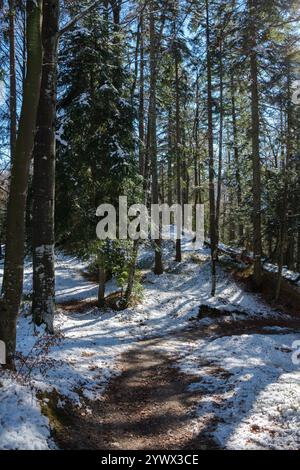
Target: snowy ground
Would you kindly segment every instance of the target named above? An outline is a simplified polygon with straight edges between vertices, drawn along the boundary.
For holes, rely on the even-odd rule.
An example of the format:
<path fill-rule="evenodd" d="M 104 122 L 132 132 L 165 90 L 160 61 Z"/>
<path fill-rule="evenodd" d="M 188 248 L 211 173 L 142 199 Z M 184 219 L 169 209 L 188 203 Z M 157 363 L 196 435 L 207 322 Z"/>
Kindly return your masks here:
<path fill-rule="evenodd" d="M 65 256 L 61 253 L 58 252 L 56 262 L 56 296 L 57 302 L 61 302 L 71 300 L 89 299 L 94 298 L 97 294 L 97 286 L 84 279 L 81 272 L 86 269 L 88 263 L 80 261 L 77 257 L 71 256 Z M 32 292 L 32 264 L 28 259 L 25 264 L 23 290 L 25 296 Z M 2 284 L 3 268 L 3 259 L 0 265 L 0 284 Z"/>
<path fill-rule="evenodd" d="M 274 312 L 256 296 L 245 292 L 226 274 L 220 270 L 218 276 L 218 290 L 215 298 L 210 298 L 210 272 L 206 251 L 198 251 L 198 264 L 190 259 L 190 253 L 185 253 L 186 260 L 179 265 L 171 262 L 167 251 L 167 273 L 157 278 L 147 269 L 152 256 L 149 251 L 144 251 L 139 264 L 145 268 L 144 302 L 136 308 L 117 313 L 92 308 L 84 314 L 59 312 L 56 318 L 57 335 L 53 338 L 46 337 L 42 329 L 34 330 L 28 315 L 20 318 L 18 326 L 18 345 L 19 357 L 17 378 L 4 373 L 0 378 L 0 449 L 39 449 L 54 448 L 47 419 L 42 415 L 35 391 L 50 391 L 54 389 L 61 395 L 61 407 L 67 398 L 81 406 L 80 394 L 92 399 L 99 399 L 109 379 L 118 372 L 118 357 L 139 340 L 151 336 L 166 336 L 164 349 L 179 360 L 179 365 L 184 372 L 191 373 L 200 378 L 193 386 L 205 391 L 198 407 L 199 427 L 210 419 L 218 424 L 211 427 L 211 434 L 223 448 L 300 448 L 300 418 L 298 412 L 300 405 L 300 365 L 294 365 L 292 359 L 294 341 L 300 340 L 300 335 L 279 328 L 266 335 L 255 334 L 206 338 L 190 341 L 185 341 L 171 334 L 190 325 L 189 318 L 197 316 L 200 303 L 219 308 L 246 313 L 233 316 L 238 320 L 260 317 L 277 317 L 279 312 Z M 86 280 L 81 274 L 86 265 L 73 258 L 60 255 L 57 260 L 57 294 L 58 302 L 96 297 L 97 287 Z M 27 266 L 25 276 L 25 291 L 31 292 L 31 269 Z M 203 326 L 218 320 L 203 319 Z M 109 290 L 115 288 L 111 283 Z"/>
<path fill-rule="evenodd" d="M 197 433 L 205 432 L 206 436 L 212 437 L 222 448 L 237 450 L 258 450 L 271 449 L 278 450 L 299 450 L 300 442 L 300 365 L 293 364 L 292 358 L 294 341 L 299 341 L 299 334 L 290 334 L 276 329 L 276 334 L 255 334 L 226 336 L 214 339 L 201 339 L 192 342 L 174 338 L 166 340 L 162 349 L 170 355 L 177 355 L 181 371 L 200 378 L 191 386 L 203 396 L 199 401 L 197 412 L 198 418 Z"/>

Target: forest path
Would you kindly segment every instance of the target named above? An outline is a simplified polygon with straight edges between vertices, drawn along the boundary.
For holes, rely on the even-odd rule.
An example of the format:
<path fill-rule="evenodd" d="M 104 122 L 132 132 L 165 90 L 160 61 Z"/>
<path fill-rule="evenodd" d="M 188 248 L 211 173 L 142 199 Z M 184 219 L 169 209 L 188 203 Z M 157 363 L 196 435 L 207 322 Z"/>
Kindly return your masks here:
<path fill-rule="evenodd" d="M 127 350 L 120 354 L 117 361 L 120 374 L 111 378 L 102 396 L 97 400 L 87 400 L 78 389 L 83 404 L 83 408 L 76 408 L 72 403 L 56 411 L 60 425 L 56 427 L 55 440 L 61 449 L 127 450 L 136 449 L 150 450 L 211 449 L 218 447 L 212 437 L 216 428 L 221 421 L 216 410 L 223 402 L 224 384 L 233 391 L 235 385 L 226 383 L 231 374 L 213 362 L 202 357 L 200 343 L 207 344 L 218 338 L 256 334 L 274 334 L 274 328 L 267 332 L 266 327 L 282 327 L 279 318 L 273 320 L 262 314 L 255 318 L 238 320 L 231 317 L 206 323 L 187 321 L 198 313 L 201 302 L 244 309 L 248 311 L 268 312 L 268 307 L 252 294 L 245 292 L 226 275 L 219 271 L 218 298 L 211 301 L 207 295 L 210 271 L 207 263 L 199 265 L 187 261 L 181 265 L 180 273 L 174 272 L 166 274 L 158 279 L 150 273 L 145 288 L 145 298 L 143 303 L 135 308 L 133 320 L 129 317 L 130 330 L 138 332 L 138 336 Z M 210 388 L 190 386 L 199 384 L 199 375 L 181 371 L 186 356 L 188 360 L 194 349 L 199 352 L 194 362 L 193 370 L 205 370 L 204 378 L 216 385 L 211 393 Z M 204 407 L 213 401 L 216 405 L 212 413 L 197 414 L 200 401 Z M 126 325 L 126 314 L 122 319 L 121 325 Z M 90 367 L 98 367 L 90 362 Z"/>
<path fill-rule="evenodd" d="M 199 392 L 189 391 L 188 386 L 195 382 L 196 378 L 190 375 L 181 373 L 176 366 L 176 358 L 170 357 L 159 349 L 164 344 L 165 338 L 156 339 L 144 340 L 122 355 L 120 360 L 121 374 L 110 382 L 101 400 L 88 402 L 89 413 L 82 413 L 82 410 L 68 409 L 63 410 L 63 432 L 58 432 L 56 439 L 60 448 L 65 449 L 73 449 L 144 450 L 151 449 L 162 450 L 195 449 L 202 450 L 217 447 L 210 439 L 204 436 L 200 437 L 195 416 L 196 407 L 199 400 Z"/>
<path fill-rule="evenodd" d="M 97 401 L 90 401 L 83 398 L 84 408 L 77 408 L 70 404 L 59 411 L 59 420 L 61 424 L 56 430 L 56 442 L 61 449 L 124 450 L 201 450 L 220 448 L 213 438 L 214 431 L 221 422 L 217 413 L 204 414 L 197 418 L 197 409 L 200 401 L 208 403 L 213 399 L 222 405 L 222 383 L 227 381 L 231 374 L 221 367 L 199 355 L 197 359 L 197 367 L 205 369 L 206 376 L 215 378 L 220 384 L 213 390 L 191 386 L 199 383 L 199 376 L 180 372 L 178 365 L 180 358 L 175 351 L 169 348 L 174 343 L 181 343 L 184 349 L 188 343 L 192 348 L 194 343 L 200 340 L 212 341 L 217 338 L 234 336 L 242 338 L 245 334 L 255 334 L 274 335 L 274 329 L 266 329 L 266 320 L 259 319 L 244 321 L 235 321 L 183 329 L 164 336 L 139 341 L 127 351 L 122 354 L 119 360 L 120 374 L 111 379 L 103 395 Z M 276 320 L 268 326 L 282 325 L 280 320 Z M 281 335 L 280 330 L 275 334 Z"/>

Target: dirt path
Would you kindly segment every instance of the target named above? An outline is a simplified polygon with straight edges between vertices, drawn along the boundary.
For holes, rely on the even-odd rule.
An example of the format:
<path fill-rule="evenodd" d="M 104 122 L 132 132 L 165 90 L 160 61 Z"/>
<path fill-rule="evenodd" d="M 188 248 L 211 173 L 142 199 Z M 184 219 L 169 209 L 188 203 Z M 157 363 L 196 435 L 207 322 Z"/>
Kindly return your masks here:
<path fill-rule="evenodd" d="M 177 341 L 192 342 L 202 336 L 210 339 L 227 335 L 241 335 L 246 333 L 272 333 L 266 329 L 266 320 L 254 321 L 246 321 L 215 324 L 199 329 L 195 326 L 191 329 L 176 332 L 171 336 L 142 341 L 121 356 L 120 360 L 121 374 L 110 381 L 105 393 L 98 401 L 85 401 L 87 410 L 75 408 L 70 404 L 62 408 L 55 408 L 51 411 L 55 417 L 55 439 L 60 449 L 133 450 L 178 450 L 182 449 L 195 450 L 219 448 L 210 436 L 218 421 L 215 417 L 202 417 L 201 422 L 196 420 L 196 409 L 200 399 L 199 391 L 189 391 L 189 385 L 199 381 L 199 377 L 183 374 L 177 368 L 176 357 L 171 358 L 159 350 L 161 346 L 166 346 L 166 340 L 176 338 Z M 209 373 L 224 378 L 224 370 L 211 364 L 205 363 L 199 358 L 199 367 L 205 366 Z M 280 321 L 268 322 L 268 326 L 281 325 Z M 291 322 L 290 327 L 296 326 Z"/>
<path fill-rule="evenodd" d="M 97 449 L 124 450 L 153 449 L 166 450 L 189 449 L 204 449 L 217 447 L 206 437 L 198 437 L 198 432 L 195 426 L 195 410 L 199 397 L 196 392 L 188 392 L 188 386 L 195 381 L 195 377 L 181 374 L 176 367 L 176 363 L 171 361 L 166 355 L 158 351 L 156 347 L 160 345 L 161 339 L 141 341 L 138 346 L 123 355 L 121 359 L 122 374 L 111 381 L 101 401 L 86 403 L 91 411 L 87 414 L 73 408 L 66 408 L 60 412 L 59 419 L 63 425 L 61 430 L 57 432 L 56 440 L 61 449 Z"/>

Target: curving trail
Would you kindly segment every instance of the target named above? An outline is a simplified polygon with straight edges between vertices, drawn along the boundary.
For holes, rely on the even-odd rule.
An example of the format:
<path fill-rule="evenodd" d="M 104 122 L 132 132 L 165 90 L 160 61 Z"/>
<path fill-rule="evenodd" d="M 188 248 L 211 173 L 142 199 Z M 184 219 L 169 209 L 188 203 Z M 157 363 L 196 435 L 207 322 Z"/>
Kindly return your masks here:
<path fill-rule="evenodd" d="M 199 396 L 196 392 L 189 392 L 187 387 L 195 381 L 195 377 L 180 373 L 176 367 L 176 363 L 165 354 L 159 351 L 159 346 L 163 339 L 140 341 L 139 345 L 122 355 L 121 362 L 121 375 L 111 381 L 101 401 L 89 402 L 90 413 L 86 414 L 74 409 L 63 417 L 64 427 L 63 432 L 57 434 L 57 442 L 62 449 L 103 449 L 116 450 L 120 449 L 133 450 L 146 449 L 166 450 L 189 449 L 210 449 L 217 446 L 207 437 L 200 437 L 195 418 L 195 411 Z"/>

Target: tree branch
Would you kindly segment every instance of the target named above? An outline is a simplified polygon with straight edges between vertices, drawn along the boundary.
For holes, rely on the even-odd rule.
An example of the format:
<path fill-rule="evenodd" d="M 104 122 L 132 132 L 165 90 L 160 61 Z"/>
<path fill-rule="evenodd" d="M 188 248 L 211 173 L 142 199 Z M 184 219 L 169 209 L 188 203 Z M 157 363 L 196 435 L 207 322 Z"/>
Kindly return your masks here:
<path fill-rule="evenodd" d="M 82 19 L 92 11 L 98 4 L 102 3 L 102 0 L 99 0 L 92 2 L 92 4 L 87 7 L 79 13 L 71 20 L 64 26 L 60 29 L 58 33 L 58 37 L 60 37 L 71 29 L 76 23 Z"/>

